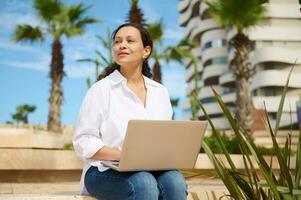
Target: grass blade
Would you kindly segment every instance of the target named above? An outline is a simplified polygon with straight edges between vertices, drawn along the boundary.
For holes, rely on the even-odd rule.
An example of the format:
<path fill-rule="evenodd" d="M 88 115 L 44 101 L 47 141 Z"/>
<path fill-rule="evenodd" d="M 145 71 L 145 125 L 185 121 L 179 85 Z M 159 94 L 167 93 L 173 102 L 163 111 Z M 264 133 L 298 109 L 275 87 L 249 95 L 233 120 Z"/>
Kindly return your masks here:
<path fill-rule="evenodd" d="M 217 173 L 222 180 L 225 185 L 233 198 L 236 199 L 244 199 L 244 197 L 233 179 L 229 174 L 227 169 L 224 168 L 220 162 L 213 153 L 209 147 L 206 143 L 207 142 L 202 142 L 202 146 L 204 150 L 215 167 Z"/>
<path fill-rule="evenodd" d="M 276 136 L 277 134 L 277 132 L 279 128 L 281 118 L 283 110 L 286 94 L 288 90 L 288 86 L 291 75 L 294 68 L 294 66 L 293 66 L 289 72 L 286 82 L 285 86 L 283 90 L 283 91 L 279 105 L 277 114 L 276 115 L 276 123 L 274 132 Z M 294 65 L 296 64 L 296 60 L 295 63 Z"/>
<path fill-rule="evenodd" d="M 272 193 L 273 193 L 274 199 L 279 200 L 281 199 L 279 192 L 277 190 L 277 181 L 274 175 L 271 176 L 269 167 L 266 162 L 258 151 L 254 143 L 252 143 L 247 140 L 246 139 L 246 144 L 249 148 L 261 171 L 266 181 L 270 188 Z"/>
<path fill-rule="evenodd" d="M 293 187 L 292 177 L 291 176 L 287 166 L 285 162 L 279 147 L 272 129 L 270 123 L 266 109 L 266 106 L 265 108 L 265 112 L 268 124 L 270 131 L 269 130 L 273 143 L 273 148 L 277 157 L 279 165 L 280 165 L 281 174 L 283 177 L 288 186 L 290 193 L 292 193 Z"/>
<path fill-rule="evenodd" d="M 238 186 L 240 187 L 242 191 L 245 195 L 247 199 L 252 200 L 257 199 L 254 197 L 256 197 L 254 193 L 254 191 L 252 187 L 246 180 L 242 178 L 242 174 L 238 172 L 230 172 L 230 174 L 233 178 Z"/>
<path fill-rule="evenodd" d="M 230 166 L 233 171 L 237 171 L 237 170 L 231 158 L 230 157 L 230 156 L 222 140 L 219 132 L 215 127 L 212 122 L 211 118 L 210 117 L 201 103 L 199 103 L 199 105 L 203 112 L 210 125 L 212 129 L 213 134 L 217 137 L 217 140 L 220 147 L 228 162 Z"/>

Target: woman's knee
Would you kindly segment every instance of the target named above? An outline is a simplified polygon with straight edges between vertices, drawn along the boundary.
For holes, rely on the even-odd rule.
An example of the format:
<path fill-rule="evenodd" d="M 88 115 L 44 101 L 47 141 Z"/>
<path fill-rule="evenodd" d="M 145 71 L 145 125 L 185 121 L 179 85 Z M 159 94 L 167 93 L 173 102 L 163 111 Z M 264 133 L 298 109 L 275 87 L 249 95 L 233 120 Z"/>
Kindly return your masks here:
<path fill-rule="evenodd" d="M 157 180 L 158 181 L 158 185 L 163 196 L 165 195 L 170 196 L 186 197 L 187 193 L 188 195 L 187 189 L 187 185 L 185 179 L 182 174 L 178 171 L 166 171 L 159 176 Z"/>
<path fill-rule="evenodd" d="M 134 199 L 143 199 L 147 196 L 148 198 L 146 199 L 158 199 L 159 195 L 159 189 L 158 191 L 157 181 L 153 175 L 151 173 L 147 172 L 138 172 L 129 177 L 128 181 L 132 184 L 136 198 Z"/>
<path fill-rule="evenodd" d="M 155 177 L 151 173 L 147 172 L 122 173 L 114 172 L 109 172 L 97 173 L 93 171 L 88 171 L 85 178 L 85 184 L 89 193 L 93 196 L 102 199 L 118 199 L 145 200 L 149 200 L 158 199 L 159 195 L 159 191 Z"/>

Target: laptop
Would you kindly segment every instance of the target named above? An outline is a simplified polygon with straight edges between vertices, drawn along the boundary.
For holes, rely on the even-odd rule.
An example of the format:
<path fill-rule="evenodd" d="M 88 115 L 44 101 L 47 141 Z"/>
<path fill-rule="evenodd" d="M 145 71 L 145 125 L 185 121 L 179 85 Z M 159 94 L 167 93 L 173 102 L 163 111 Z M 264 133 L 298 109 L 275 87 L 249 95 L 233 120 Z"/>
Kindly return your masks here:
<path fill-rule="evenodd" d="M 183 169 L 190 169 L 194 168 L 201 147 L 201 143 L 207 126 L 207 121 L 185 121 L 163 120 L 130 120 L 128 123 L 126 134 L 123 145 L 120 161 L 102 161 L 103 165 L 120 172 L 131 171 L 147 171 L 160 170 Z"/>

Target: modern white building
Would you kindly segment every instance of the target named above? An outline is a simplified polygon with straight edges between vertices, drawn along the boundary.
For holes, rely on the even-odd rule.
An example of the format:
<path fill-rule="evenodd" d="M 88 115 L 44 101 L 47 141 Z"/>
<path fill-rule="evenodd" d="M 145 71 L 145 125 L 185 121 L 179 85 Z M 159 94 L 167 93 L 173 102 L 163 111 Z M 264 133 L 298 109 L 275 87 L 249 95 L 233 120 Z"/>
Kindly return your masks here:
<path fill-rule="evenodd" d="M 297 0 L 270 0 L 265 5 L 267 10 L 266 19 L 261 25 L 250 30 L 246 30 L 246 33 L 254 43 L 253 50 L 250 56 L 251 65 L 255 70 L 251 86 L 254 108 L 259 109 L 264 109 L 263 102 L 265 102 L 272 124 L 274 124 L 282 92 L 290 69 L 296 63 L 289 85 L 289 89 L 285 103 L 284 110 L 280 126 L 284 127 L 297 121 L 296 114 L 296 101 L 300 99 L 297 95 L 301 93 L 301 17 L 300 6 Z M 201 59 L 201 63 L 198 67 L 198 82 L 199 98 L 202 103 L 213 120 L 216 126 L 222 129 L 229 127 L 227 121 L 218 105 L 214 99 L 210 87 L 214 87 L 222 96 L 223 99 L 233 112 L 235 112 L 235 101 L 236 99 L 234 78 L 228 64 L 234 56 L 234 50 L 228 47 L 228 41 L 235 35 L 234 30 L 227 30 L 221 27 L 216 20 L 209 16 L 206 3 L 202 0 L 181 0 L 178 5 L 178 10 L 180 13 L 179 24 L 186 29 L 185 37 L 199 42 L 199 46 L 192 51 Z M 187 95 L 195 89 L 194 79 L 193 74 L 194 70 L 190 60 L 185 60 L 186 69 Z M 185 118 L 190 118 L 190 103 L 188 101 L 183 104 L 183 109 L 185 114 Z M 204 118 L 203 113 L 199 111 L 199 118 Z"/>

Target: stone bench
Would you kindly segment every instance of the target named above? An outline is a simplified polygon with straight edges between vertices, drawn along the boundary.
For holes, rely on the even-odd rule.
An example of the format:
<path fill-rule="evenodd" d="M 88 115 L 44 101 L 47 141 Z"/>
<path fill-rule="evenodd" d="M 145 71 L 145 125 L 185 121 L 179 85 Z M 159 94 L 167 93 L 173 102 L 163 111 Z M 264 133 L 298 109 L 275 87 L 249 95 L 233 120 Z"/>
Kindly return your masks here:
<path fill-rule="evenodd" d="M 60 135 L 37 130 L 2 128 L 0 126 L 0 199 L 80 199 L 90 200 L 94 198 L 78 195 L 79 187 L 79 179 L 83 165 L 83 161 L 75 155 L 74 151 L 70 150 L 61 150 L 67 143 L 71 141 L 72 131 L 67 134 Z M 209 179 L 216 176 L 215 170 L 206 154 L 199 154 L 194 170 L 182 171 L 186 179 L 189 189 L 189 199 L 217 199 L 227 191 L 221 181 L 217 179 Z M 240 155 L 231 155 L 238 169 L 244 170 L 243 160 Z M 256 138 L 267 143 L 267 137 L 262 133 L 257 133 Z M 279 171 L 279 164 L 274 159 L 273 164 L 273 168 Z M 53 192 L 46 192 L 48 187 L 53 188 Z M 218 158 L 225 161 L 225 157 L 221 156 Z M 284 132 L 278 134 L 284 138 Z M 294 160 L 292 160 L 292 166 L 294 166 Z M 255 168 L 259 168 L 255 163 Z M 28 194 L 29 190 L 33 192 Z"/>
<path fill-rule="evenodd" d="M 61 182 L 59 183 L 0 183 L 0 200 L 12 200 L 39 199 L 43 199 L 49 200 L 47 199 L 60 200 L 62 199 L 67 200 L 95 200 L 95 198 L 88 196 L 82 196 L 78 194 L 78 190 L 79 184 L 78 182 Z M 205 200 L 211 199 L 215 199 L 223 195 L 226 191 L 224 187 L 220 181 L 211 181 L 204 183 L 200 186 L 201 188 L 197 191 L 191 191 L 188 196 L 188 200 L 204 199 Z"/>

